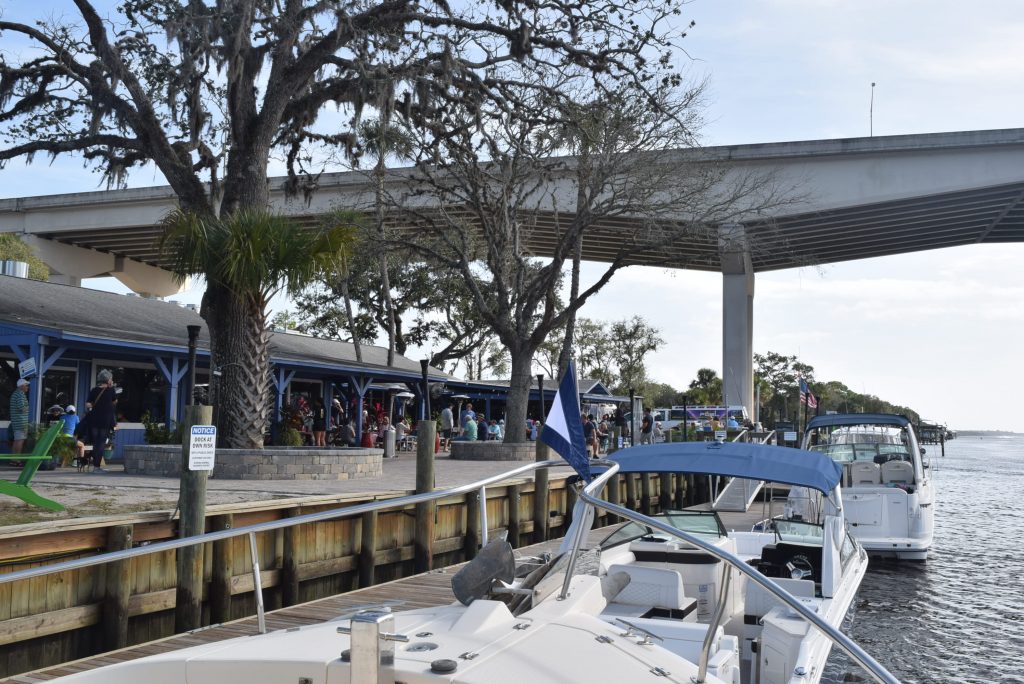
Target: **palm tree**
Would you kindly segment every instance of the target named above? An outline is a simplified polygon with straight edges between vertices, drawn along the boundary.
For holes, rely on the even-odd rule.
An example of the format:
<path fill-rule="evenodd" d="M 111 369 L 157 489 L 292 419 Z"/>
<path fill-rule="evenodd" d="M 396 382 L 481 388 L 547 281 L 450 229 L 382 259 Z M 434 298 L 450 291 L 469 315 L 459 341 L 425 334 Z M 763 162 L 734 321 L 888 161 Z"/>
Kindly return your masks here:
<path fill-rule="evenodd" d="M 203 275 L 208 283 L 201 312 L 210 331 L 212 362 L 221 372 L 220 378 L 211 377 L 212 398 L 218 405 L 221 445 L 231 448 L 261 448 L 268 417 L 270 378 L 267 308 L 272 297 L 283 290 L 292 294 L 323 274 L 344 267 L 355 240 L 355 227 L 334 215 L 332 224 L 314 228 L 304 228 L 289 218 L 264 211 L 242 211 L 218 218 L 177 211 L 165 218 L 162 248 L 171 258 L 171 270 L 181 279 Z"/>
<path fill-rule="evenodd" d="M 377 234 L 380 264 L 382 299 L 384 304 L 388 326 L 388 347 L 387 366 L 394 366 L 396 341 L 396 325 L 394 305 L 392 301 L 388 270 L 388 255 L 387 238 L 385 232 L 385 191 L 386 161 L 389 156 L 407 160 L 411 158 L 413 153 L 413 143 L 409 134 L 402 126 L 391 124 L 383 120 L 371 120 L 363 123 L 358 130 L 364 148 L 375 160 L 372 176 L 375 190 L 375 222 Z"/>

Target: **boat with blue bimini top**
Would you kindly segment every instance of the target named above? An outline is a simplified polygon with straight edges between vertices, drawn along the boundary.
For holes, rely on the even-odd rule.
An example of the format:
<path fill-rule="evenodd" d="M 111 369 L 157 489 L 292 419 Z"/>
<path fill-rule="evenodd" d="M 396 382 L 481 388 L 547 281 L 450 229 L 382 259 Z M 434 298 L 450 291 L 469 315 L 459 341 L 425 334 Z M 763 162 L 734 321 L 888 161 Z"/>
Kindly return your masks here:
<path fill-rule="evenodd" d="M 372 607 L 322 624 L 227 640 L 108 666 L 54 680 L 67 684 L 216 684 L 234 680 L 252 684 L 435 684 L 443 681 L 470 684 L 561 684 L 572 682 L 755 684 L 806 684 L 819 681 L 832 644 L 838 644 L 877 681 L 892 684 L 896 679 L 838 629 L 852 602 L 868 562 L 865 552 L 846 531 L 839 488 L 843 469 L 827 456 L 773 446 L 729 443 L 679 443 L 636 447 L 618 452 L 609 460 L 592 461 L 596 474 L 580 484 L 572 523 L 557 554 L 516 561 L 512 547 L 503 539 L 494 540 L 452 577 L 452 590 L 458 600 L 450 605 L 394 612 L 387 606 Z M 716 512 L 678 509 L 650 517 L 598 498 L 610 480 L 618 483 L 618 474 L 636 472 L 705 473 L 766 480 L 814 489 L 824 497 L 819 518 L 778 522 L 770 532 L 727 531 Z M 527 464 L 501 476 L 452 489 L 261 524 L 278 526 L 429 500 L 472 491 L 564 461 Z M 595 545 L 585 549 L 598 507 L 626 520 Z M 196 539 L 251 533 L 256 526 L 207 534 Z M 482 530 L 487 531 L 486 509 L 482 509 Z M 116 557 L 144 552 L 133 549 Z"/>
<path fill-rule="evenodd" d="M 920 445 L 911 422 L 904 416 L 889 414 L 835 414 L 813 417 L 807 425 L 802 448 L 829 457 L 842 467 L 846 517 L 852 533 L 870 554 L 887 556 L 907 560 L 925 560 L 933 542 L 936 488 L 925 449 Z"/>

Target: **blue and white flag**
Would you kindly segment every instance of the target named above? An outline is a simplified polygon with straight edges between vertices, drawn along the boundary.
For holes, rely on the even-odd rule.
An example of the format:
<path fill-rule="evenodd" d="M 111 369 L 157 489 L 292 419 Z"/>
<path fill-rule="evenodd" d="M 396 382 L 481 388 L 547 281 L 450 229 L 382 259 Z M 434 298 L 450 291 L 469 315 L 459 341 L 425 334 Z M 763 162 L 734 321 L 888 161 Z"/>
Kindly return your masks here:
<path fill-rule="evenodd" d="M 540 439 L 560 455 L 572 466 L 585 482 L 589 482 L 592 478 L 590 470 L 590 462 L 587 454 L 579 404 L 579 399 L 574 364 L 570 361 L 568 368 L 561 381 L 543 428 Z"/>

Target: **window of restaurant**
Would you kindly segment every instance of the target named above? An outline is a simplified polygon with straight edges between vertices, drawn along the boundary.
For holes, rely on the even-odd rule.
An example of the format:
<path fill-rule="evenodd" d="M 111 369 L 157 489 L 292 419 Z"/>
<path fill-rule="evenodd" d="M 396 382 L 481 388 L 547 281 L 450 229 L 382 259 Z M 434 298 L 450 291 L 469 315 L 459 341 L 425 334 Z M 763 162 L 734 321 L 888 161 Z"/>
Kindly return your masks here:
<path fill-rule="evenodd" d="M 93 384 L 95 386 L 95 376 L 101 370 L 106 369 L 112 372 L 115 384 L 119 392 L 117 399 L 117 410 L 118 422 L 138 423 L 146 412 L 154 422 L 164 422 L 167 417 L 167 404 L 169 385 L 161 372 L 152 365 L 96 361 L 94 365 Z"/>
<path fill-rule="evenodd" d="M 71 404 L 76 404 L 77 371 L 73 369 L 61 368 L 51 368 L 45 374 L 42 384 L 42 400 L 41 405 L 44 412 L 54 405 L 59 405 L 62 409 Z"/>
<path fill-rule="evenodd" d="M 0 358 L 0 419 L 5 421 L 10 419 L 10 398 L 14 391 L 18 377 L 17 370 L 17 363 L 16 359 L 10 358 Z"/>

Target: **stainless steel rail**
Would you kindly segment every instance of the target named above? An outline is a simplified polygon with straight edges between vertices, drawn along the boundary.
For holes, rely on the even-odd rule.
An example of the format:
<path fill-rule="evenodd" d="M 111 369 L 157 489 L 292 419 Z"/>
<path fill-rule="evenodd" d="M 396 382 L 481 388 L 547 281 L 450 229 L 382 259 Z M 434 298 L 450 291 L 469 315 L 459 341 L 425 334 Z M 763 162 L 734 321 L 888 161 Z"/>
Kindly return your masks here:
<path fill-rule="evenodd" d="M 591 466 L 607 467 L 606 471 L 594 478 L 580 493 L 580 500 L 589 505 L 661 531 L 669 535 L 683 540 L 724 561 L 772 594 L 800 615 L 859 664 L 880 684 L 900 684 L 899 680 L 851 639 L 808 608 L 771 579 L 761 574 L 737 556 L 713 545 L 697 536 L 678 529 L 662 521 L 605 501 L 597 497 L 594 493 L 600 493 L 608 480 L 619 473 L 619 464 L 613 461 L 600 460 L 591 462 Z M 582 545 L 583 533 L 578 530 L 574 536 L 572 549 L 560 598 L 564 599 L 567 595 L 577 556 Z"/>
<path fill-rule="evenodd" d="M 484 531 L 488 525 L 486 510 L 486 487 L 539 469 L 562 466 L 569 467 L 565 461 L 558 459 L 530 463 L 515 469 L 475 482 L 443 490 L 379 501 L 245 526 L 146 545 L 130 549 L 105 553 L 0 575 L 0 584 L 40 577 L 53 573 L 95 566 L 110 562 L 125 560 L 154 553 L 222 540 L 244 535 L 251 535 L 251 543 L 255 544 L 255 534 L 290 527 L 296 525 L 355 516 L 363 513 L 407 506 L 479 490 L 481 497 L 481 526 Z M 261 593 L 259 581 L 255 584 L 257 595 Z M 481 538 L 486 539 L 486 530 Z"/>

